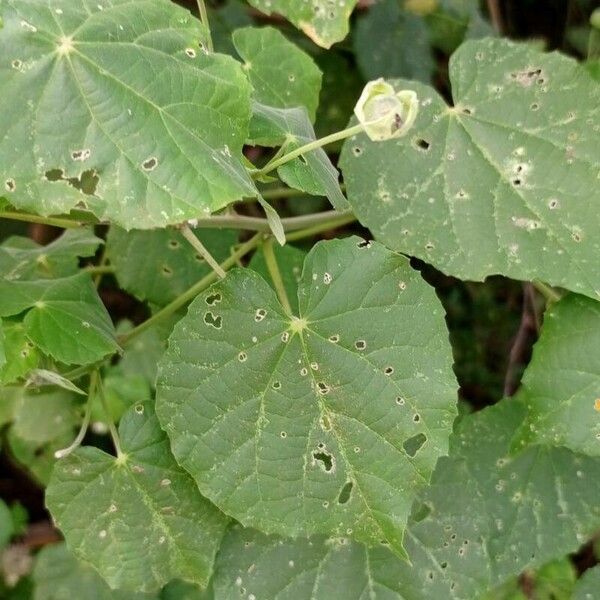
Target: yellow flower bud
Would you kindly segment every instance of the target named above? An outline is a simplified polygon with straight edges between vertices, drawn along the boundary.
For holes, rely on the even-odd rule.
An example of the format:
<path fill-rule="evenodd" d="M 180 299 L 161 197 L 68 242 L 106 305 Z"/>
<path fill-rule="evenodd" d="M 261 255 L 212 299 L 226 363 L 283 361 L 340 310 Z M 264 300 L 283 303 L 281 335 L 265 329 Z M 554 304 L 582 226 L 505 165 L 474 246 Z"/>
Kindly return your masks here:
<path fill-rule="evenodd" d="M 405 135 L 412 126 L 417 116 L 419 103 L 416 93 L 412 90 L 403 90 L 396 92 L 392 86 L 381 78 L 367 83 L 354 109 L 354 113 L 370 139 L 374 141 L 382 141 L 397 138 Z"/>

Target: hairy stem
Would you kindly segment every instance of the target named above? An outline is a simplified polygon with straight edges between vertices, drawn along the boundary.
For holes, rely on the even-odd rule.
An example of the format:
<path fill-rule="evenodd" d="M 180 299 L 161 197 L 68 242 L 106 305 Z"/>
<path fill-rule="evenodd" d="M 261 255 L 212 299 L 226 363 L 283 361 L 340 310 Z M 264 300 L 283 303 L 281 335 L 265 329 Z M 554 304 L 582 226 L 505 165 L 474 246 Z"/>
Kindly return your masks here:
<path fill-rule="evenodd" d="M 87 432 L 89 426 L 91 415 L 94 394 L 98 386 L 99 380 L 99 374 L 98 370 L 94 370 L 91 374 L 84 416 L 79 432 L 73 442 L 66 448 L 58 450 L 54 453 L 55 458 L 58 459 L 64 458 L 70 454 L 80 446 Z"/>
<path fill-rule="evenodd" d="M 262 247 L 267 267 L 275 288 L 278 297 L 283 307 L 287 314 L 292 315 L 292 311 L 291 307 L 276 258 L 273 249 L 273 239 L 271 238 L 264 242 Z"/>
<path fill-rule="evenodd" d="M 254 176 L 261 176 L 267 174 L 290 161 L 302 155 L 331 143 L 348 138 L 363 131 L 363 125 L 358 124 L 313 141 L 301 146 L 290 152 L 276 159 L 271 161 L 264 167 L 254 172 Z"/>
<path fill-rule="evenodd" d="M 267 219 L 258 217 L 251 217 L 243 215 L 231 214 L 217 215 L 197 220 L 197 227 L 204 228 L 225 228 L 255 231 L 270 232 L 270 227 Z M 318 213 L 285 218 L 280 219 L 285 232 L 289 232 L 298 230 L 328 222 L 338 217 L 348 217 L 352 216 L 352 220 L 355 219 L 350 211 L 339 212 L 339 211 L 332 210 Z"/>
<path fill-rule="evenodd" d="M 67 218 L 49 217 L 45 217 L 33 214 L 27 213 L 8 211 L 0 211 L 0 218 L 47 225 L 66 229 L 73 228 L 77 228 L 81 226 L 81 223 Z"/>
<path fill-rule="evenodd" d="M 181 232 L 183 236 L 198 253 L 204 258 L 207 263 L 220 278 L 225 278 L 225 272 L 209 251 L 207 249 L 192 231 L 188 225 L 182 225 Z"/>

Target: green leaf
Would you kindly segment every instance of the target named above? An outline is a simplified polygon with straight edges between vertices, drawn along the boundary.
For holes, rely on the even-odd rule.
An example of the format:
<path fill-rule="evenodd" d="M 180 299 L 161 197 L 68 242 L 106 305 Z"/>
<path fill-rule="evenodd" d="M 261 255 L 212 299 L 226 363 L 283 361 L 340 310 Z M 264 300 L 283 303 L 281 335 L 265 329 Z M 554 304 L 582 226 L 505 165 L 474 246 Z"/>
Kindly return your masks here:
<path fill-rule="evenodd" d="M 434 58 L 430 44 L 427 26 L 422 18 L 402 9 L 398 0 L 384 0 L 372 6 L 357 22 L 353 40 L 354 53 L 361 72 L 368 81 L 382 77 L 403 77 L 427 82 L 431 81 L 435 66 Z"/>
<path fill-rule="evenodd" d="M 284 245 L 286 241 L 285 233 L 281 219 L 277 211 L 263 198 L 259 195 L 257 199 L 264 212 L 271 232 L 280 245 Z"/>
<path fill-rule="evenodd" d="M 282 278 L 287 295 L 294 313 L 298 313 L 298 285 L 300 281 L 302 273 L 302 269 L 306 255 L 306 252 L 287 243 L 285 246 L 273 246 L 275 256 Z M 260 274 L 267 282 L 271 283 L 271 279 L 262 248 L 251 257 L 248 267 Z"/>
<path fill-rule="evenodd" d="M 91 229 L 82 228 L 66 230 L 62 235 L 52 242 L 45 246 L 41 246 L 26 238 L 11 237 L 0 246 L 0 270 L 8 280 L 30 280 L 44 278 L 64 277 L 76 274 L 79 268 L 79 257 L 87 257 L 95 255 L 98 246 L 104 242 L 95 236 Z"/>
<path fill-rule="evenodd" d="M 15 406 L 13 428 L 15 435 L 26 441 L 40 445 L 51 441 L 63 436 L 72 434 L 74 427 L 80 422 L 80 410 L 76 395 L 63 389 L 35 393 L 29 390 L 21 395 Z"/>
<path fill-rule="evenodd" d="M 0 387 L 0 427 L 13 421 L 15 407 L 24 391 L 24 388 L 16 386 L 10 386 L 6 387 Z"/>
<path fill-rule="evenodd" d="M 523 280 L 538 279 L 598 298 L 600 294 L 597 263 L 600 246 L 600 186 L 596 185 L 600 161 L 600 138 L 593 129 L 599 118 L 600 88 L 573 60 L 555 53 L 546 54 L 500 39 L 464 43 L 449 63 L 455 106 L 449 107 L 435 91 L 419 83 L 399 81 L 394 84 L 398 89 L 409 87 L 416 91 L 422 104 L 411 134 L 399 140 L 375 143 L 362 134 L 345 142 L 341 162 L 350 202 L 362 223 L 371 229 L 376 238 L 393 249 L 417 256 L 448 274 L 465 279 L 479 280 L 496 273 Z"/>
<path fill-rule="evenodd" d="M 111 227 L 107 239 L 106 251 L 110 261 L 116 270 L 115 274 L 120 287 L 139 299 L 160 306 L 164 306 L 188 289 L 200 279 L 212 272 L 211 268 L 183 237 L 180 232 L 174 230 L 132 231 L 128 232 L 116 227 Z M 209 230 L 205 229 L 194 232 L 217 261 L 221 262 L 229 256 L 232 248 L 238 241 L 238 233 L 232 230 Z"/>
<path fill-rule="evenodd" d="M 549 307 L 545 313 L 543 329 L 539 340 L 535 346 L 533 356 L 524 374 L 521 388 L 517 394 L 528 407 L 526 418 L 514 444 L 515 448 L 532 443 L 545 443 L 551 445 L 568 447 L 574 451 L 593 456 L 600 456 L 600 304 L 584 297 L 571 294 Z"/>
<path fill-rule="evenodd" d="M 0 83 L 5 107 L 0 116 L 0 182 L 13 206 L 45 214 L 67 211 L 82 201 L 101 219 L 111 219 L 125 227 L 149 228 L 179 222 L 219 209 L 244 196 L 255 196 L 255 189 L 241 163 L 241 149 L 246 138 L 250 109 L 250 87 L 240 65 L 230 57 L 204 52 L 205 30 L 187 11 L 166 0 L 112 0 L 108 2 L 3 0 L 0 11 L 5 26 L 0 31 Z"/>
<path fill-rule="evenodd" d="M 124 455 L 120 458 L 113 457 L 96 448 L 84 447 L 57 463 L 46 495 L 47 506 L 64 535 L 69 547 L 77 557 L 92 564 L 112 587 L 145 592 L 156 590 L 173 578 L 180 578 L 206 586 L 211 573 L 213 560 L 226 524 L 226 518 L 200 495 L 191 478 L 178 467 L 170 454 L 168 440 L 160 428 L 151 404 L 145 403 L 131 408 L 122 418 L 119 429 Z"/>
<path fill-rule="evenodd" d="M 164 587 L 160 594 L 160 600 L 214 600 L 214 596 L 212 590 L 212 585 L 205 589 L 201 589 L 197 586 L 180 580 L 174 580 Z"/>
<path fill-rule="evenodd" d="M 26 385 L 28 387 L 57 386 L 68 391 L 85 396 L 88 394 L 71 381 L 58 373 L 45 369 L 33 369 L 29 374 Z"/>
<path fill-rule="evenodd" d="M 595 566 L 595 567 L 587 569 L 579 580 L 578 580 L 572 600 L 596 600 L 598 591 L 600 588 L 600 566 Z"/>
<path fill-rule="evenodd" d="M 329 0 L 313 0 L 309 2 L 298 2 L 298 0 L 248 0 L 249 4 L 267 14 L 278 13 L 285 17 L 300 29 L 318 45 L 327 49 L 334 43 L 343 40 L 347 35 L 349 28 L 349 18 L 358 0 L 337 0 L 333 3 Z"/>
<path fill-rule="evenodd" d="M 321 71 L 310 56 L 284 37 L 280 31 L 271 27 L 256 28 L 248 27 L 233 32 L 233 42 L 238 53 L 244 62 L 243 66 L 253 88 L 253 99 L 259 103 L 279 108 L 289 108 L 304 105 L 313 123 L 318 105 L 322 76 Z"/>
<path fill-rule="evenodd" d="M 315 140 L 316 137 L 305 110 L 301 108 L 281 109 L 254 103 L 250 134 L 255 142 L 261 145 L 285 145 L 286 153 Z M 339 181 L 339 174 L 322 148 L 318 148 L 279 167 L 277 171 L 282 181 L 291 187 L 313 195 L 326 196 L 337 210 L 346 210 L 349 205 L 340 188 Z"/>
<path fill-rule="evenodd" d="M 11 512 L 8 506 L 1 498 L 0 500 L 0 551 L 7 545 L 13 534 L 13 521 Z"/>
<path fill-rule="evenodd" d="M 355 237 L 318 243 L 307 256 L 298 290 L 299 316 L 286 315 L 269 285 L 251 270 L 234 270 L 195 300 L 170 337 L 168 349 L 160 363 L 157 384 L 157 413 L 169 437 L 176 460 L 194 477 L 201 491 L 225 512 L 245 524 L 291 536 L 322 532 L 344 535 L 350 529 L 357 538 L 374 545 L 385 539 L 401 555 L 403 532 L 413 498 L 429 478 L 439 456 L 446 453 L 447 441 L 456 411 L 452 359 L 441 307 L 434 293 L 410 267 L 406 258 Z"/>
<path fill-rule="evenodd" d="M 33 574 L 33 579 L 35 583 L 35 591 L 34 600 L 71 600 L 75 598 L 79 600 L 153 600 L 157 598 L 153 595 L 112 590 L 93 568 L 88 565 L 77 560 L 63 542 L 52 545 L 47 545 L 37 554 Z"/>
<path fill-rule="evenodd" d="M 26 335 L 25 329 L 22 323 L 9 320 L 0 320 L 0 337 L 3 337 L 3 352 L 5 356 L 4 364 L 0 364 L 0 383 L 6 384 L 14 382 L 25 375 L 37 366 L 40 358 L 39 353 Z"/>
<path fill-rule="evenodd" d="M 414 506 L 405 539 L 409 562 L 403 561 L 382 545 L 369 548 L 343 537 L 287 540 L 234 526 L 225 537 L 215 565 L 215 600 L 225 600 L 241 594 L 274 600 L 311 597 L 315 600 L 381 600 L 472 600 L 511 577 L 573 551 L 600 525 L 597 497 L 600 492 L 600 465 L 597 460 L 579 456 L 566 449 L 532 447 L 516 458 L 508 458 L 510 441 L 525 412 L 520 401 L 511 400 L 463 418 L 452 438 L 450 457 L 441 459 L 437 464 L 432 485 L 424 490 Z"/>
<path fill-rule="evenodd" d="M 17 463 L 25 469 L 31 477 L 39 483 L 41 487 L 46 487 L 49 481 L 56 460 L 55 456 L 55 452 L 65 448 L 71 444 L 76 434 L 73 430 L 63 434 L 47 442 L 41 443 L 34 442 L 23 439 L 17 435 L 14 428 L 9 428 L 7 439 L 11 455 Z"/>
<path fill-rule="evenodd" d="M 16 315 L 27 310 L 23 323 L 27 337 L 43 352 L 64 363 L 71 364 L 85 364 L 94 362 L 117 350 L 114 328 L 107 312 L 99 297 L 89 274 L 81 273 L 67 278 L 48 280 L 24 281 L 0 280 L 0 317 Z"/>

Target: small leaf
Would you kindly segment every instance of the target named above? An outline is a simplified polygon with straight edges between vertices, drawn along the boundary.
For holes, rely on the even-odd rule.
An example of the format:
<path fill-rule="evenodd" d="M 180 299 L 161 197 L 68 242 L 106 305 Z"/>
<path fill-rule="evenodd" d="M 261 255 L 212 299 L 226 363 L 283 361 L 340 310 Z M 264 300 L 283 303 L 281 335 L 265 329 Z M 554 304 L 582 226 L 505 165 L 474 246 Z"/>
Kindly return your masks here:
<path fill-rule="evenodd" d="M 95 570 L 88 565 L 77 560 L 63 542 L 57 544 L 44 546 L 37 555 L 33 572 L 33 578 L 35 585 L 35 600 L 66 600 L 73 598 L 80 600 L 157 600 L 157 597 L 139 593 L 126 592 L 111 589 Z"/>
<path fill-rule="evenodd" d="M 128 232 L 113 226 L 108 233 L 106 251 L 111 263 L 115 268 L 117 281 L 122 288 L 140 300 L 159 306 L 165 306 L 203 277 L 209 274 L 212 270 L 176 229 L 144 231 L 137 230 Z M 230 255 L 231 249 L 238 241 L 238 233 L 232 230 L 212 230 L 204 229 L 196 232 L 202 242 L 217 261 L 221 262 Z"/>
<path fill-rule="evenodd" d="M 79 268 L 79 257 L 86 257 L 93 256 L 99 246 L 103 241 L 95 236 L 91 230 L 83 228 L 66 230 L 62 235 L 52 242 L 45 246 L 36 245 L 31 239 L 12 237 L 5 241 L 0 247 L 0 270 L 8 280 L 30 280 L 44 278 L 52 278 L 69 276 L 77 273 Z"/>
<path fill-rule="evenodd" d="M 279 167 L 277 171 L 282 181 L 291 187 L 305 192 L 309 194 L 326 196 L 334 208 L 341 210 L 347 209 L 349 205 L 340 188 L 339 181 L 339 174 L 322 148 L 318 148 Z M 314 131 L 303 108 L 288 109 L 279 109 L 254 103 L 250 134 L 255 143 L 268 146 L 285 144 L 286 152 L 291 151 L 316 139 Z"/>
<path fill-rule="evenodd" d="M 204 51 L 206 32 L 197 19 L 169 0 L 113 0 L 109 3 L 79 1 L 46 3 L 5 0 L 0 5 L 4 26 L 0 31 L 0 80 L 5 108 L 0 116 L 0 184 L 13 206 L 45 214 L 65 212 L 82 202 L 101 219 L 110 219 L 127 228 L 150 228 L 184 221 L 219 209 L 244 196 L 255 196 L 255 188 L 241 163 L 241 149 L 246 138 L 250 111 L 250 87 L 240 65 L 232 58 Z"/>
<path fill-rule="evenodd" d="M 90 277 L 86 272 L 62 279 L 27 281 L 0 281 L 0 317 L 16 315 L 24 311 L 28 311 L 23 320 L 26 335 L 40 350 L 61 362 L 69 364 L 86 364 L 94 362 L 117 350 L 114 328 L 107 312 L 99 297 Z"/>
<path fill-rule="evenodd" d="M 93 565 L 111 587 L 137 591 L 154 591 L 174 578 L 180 578 L 206 586 L 211 573 L 213 560 L 226 524 L 226 518 L 201 496 L 191 478 L 176 465 L 170 454 L 168 440 L 160 428 L 150 403 L 133 406 L 123 417 L 119 429 L 124 455 L 118 459 L 92 447 L 81 448 L 57 463 L 46 495 L 47 506 L 64 535 L 69 548 L 79 558 Z"/>
<path fill-rule="evenodd" d="M 73 432 L 80 420 L 80 411 L 77 396 L 61 389 L 36 393 L 32 391 L 27 391 L 21 395 L 14 408 L 14 420 L 13 429 L 15 434 L 25 441 L 41 445 Z"/>
<path fill-rule="evenodd" d="M 334 43 L 343 40 L 347 35 L 349 28 L 349 18 L 358 0 L 337 0 L 333 3 L 329 0 L 313 0 L 309 2 L 298 2 L 298 0 L 248 0 L 251 5 L 269 15 L 275 12 L 284 16 L 300 29 L 318 45 L 327 49 Z"/>
<path fill-rule="evenodd" d="M 253 88 L 253 99 L 259 103 L 279 108 L 305 107 L 310 117 L 311 122 L 314 122 L 318 102 L 322 76 L 321 71 L 310 56 L 285 38 L 281 32 L 271 27 L 256 28 L 247 27 L 233 32 L 233 42 L 238 53 L 244 62 L 244 68 Z"/>
<path fill-rule="evenodd" d="M 13 533 L 13 523 L 11 511 L 5 502 L 0 498 L 0 551 L 7 545 Z"/>
<path fill-rule="evenodd" d="M 251 270 L 234 270 L 195 300 L 170 337 L 168 349 L 160 364 L 157 385 L 157 414 L 169 436 L 176 460 L 194 477 L 201 491 L 224 511 L 245 524 L 291 536 L 322 532 L 344 536 L 350 527 L 354 537 L 375 545 L 386 539 L 400 555 L 405 524 L 414 495 L 427 482 L 439 456 L 444 454 L 456 409 L 452 360 L 441 307 L 434 293 L 400 255 L 356 238 L 317 243 L 306 259 L 298 291 L 299 317 L 287 316 L 269 285 Z M 428 438 L 414 457 L 408 456 L 401 444 L 420 431 Z M 349 481 L 353 483 L 349 500 L 339 503 L 340 493 Z"/>
<path fill-rule="evenodd" d="M 27 338 L 23 324 L 12 320 L 0 320 L 0 337 L 4 337 L 4 351 L 6 360 L 4 364 L 0 366 L 0 382 L 6 384 L 15 382 L 37 366 L 40 358 L 39 353 L 32 342 Z"/>
<path fill-rule="evenodd" d="M 373 232 L 375 237 L 392 249 L 421 258 L 446 273 L 464 279 L 479 280 L 496 273 L 523 280 L 537 279 L 599 299 L 600 295 L 597 260 L 600 249 L 600 188 L 597 177 L 600 167 L 600 138 L 594 130 L 599 122 L 600 88 L 574 60 L 555 53 L 545 54 L 525 45 L 518 45 L 505 40 L 486 40 L 464 43 L 449 62 L 454 106 L 450 106 L 432 89 L 417 82 L 394 81 L 395 89 L 414 88 L 421 104 L 419 114 L 410 134 L 402 140 L 374 143 L 363 134 L 347 139 L 342 152 L 341 164 L 349 200 L 360 221 Z"/>
<path fill-rule="evenodd" d="M 518 397 L 526 404 L 528 411 L 520 431 L 514 442 L 515 449 L 527 444 L 536 443 L 567 447 L 574 451 L 600 458 L 600 304 L 584 297 L 571 294 L 549 307 L 545 314 L 541 336 L 534 348 L 533 357 L 524 374 Z"/>

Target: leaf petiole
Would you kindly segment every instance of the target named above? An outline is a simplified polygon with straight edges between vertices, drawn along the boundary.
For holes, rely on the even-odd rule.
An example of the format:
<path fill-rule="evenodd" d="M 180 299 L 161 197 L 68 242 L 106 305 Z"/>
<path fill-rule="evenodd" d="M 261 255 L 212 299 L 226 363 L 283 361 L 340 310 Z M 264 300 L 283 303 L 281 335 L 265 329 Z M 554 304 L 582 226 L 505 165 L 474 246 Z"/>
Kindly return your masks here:
<path fill-rule="evenodd" d="M 281 274 L 273 248 L 273 241 L 271 237 L 263 243 L 262 248 L 268 270 L 272 280 L 275 290 L 282 305 L 287 314 L 292 315 L 292 310 L 283 281 Z"/>
<path fill-rule="evenodd" d="M 181 228 L 181 232 L 183 236 L 215 272 L 220 278 L 225 278 L 225 272 L 216 260 L 208 250 L 202 243 L 187 224 L 184 224 Z"/>
<path fill-rule="evenodd" d="M 94 394 L 98 386 L 99 380 L 99 374 L 98 370 L 94 370 L 91 374 L 84 416 L 80 429 L 76 437 L 68 447 L 58 450 L 54 454 L 55 458 L 58 459 L 64 458 L 70 454 L 80 446 L 87 432 L 89 426 L 91 415 Z"/>

